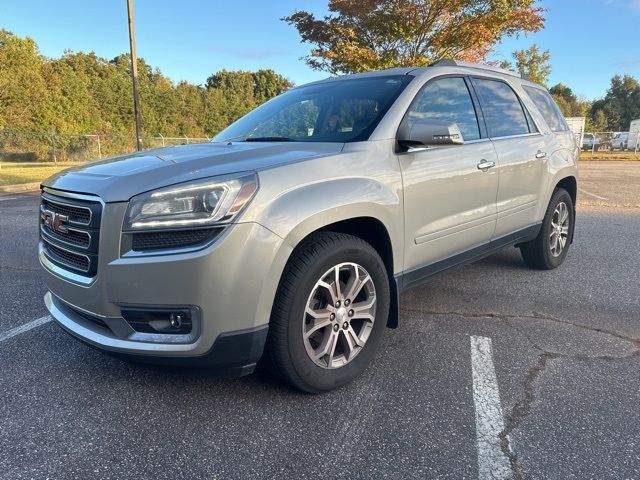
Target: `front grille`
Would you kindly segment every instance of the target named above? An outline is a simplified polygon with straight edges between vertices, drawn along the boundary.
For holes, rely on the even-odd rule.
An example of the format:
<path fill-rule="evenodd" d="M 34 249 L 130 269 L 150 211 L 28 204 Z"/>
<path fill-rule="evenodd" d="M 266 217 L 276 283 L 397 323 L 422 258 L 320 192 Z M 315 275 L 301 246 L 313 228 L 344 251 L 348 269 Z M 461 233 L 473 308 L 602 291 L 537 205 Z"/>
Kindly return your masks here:
<path fill-rule="evenodd" d="M 40 236 L 43 253 L 51 262 L 64 269 L 92 278 L 97 272 L 101 214 L 103 205 L 98 201 L 84 200 L 55 195 L 46 191 L 42 193 L 40 212 Z"/>
<path fill-rule="evenodd" d="M 208 228 L 202 229 L 161 232 L 146 232 L 133 234 L 132 243 L 132 249 L 135 251 L 144 251 L 165 249 L 187 247 L 195 246 L 207 242 L 220 232 L 222 228 Z"/>

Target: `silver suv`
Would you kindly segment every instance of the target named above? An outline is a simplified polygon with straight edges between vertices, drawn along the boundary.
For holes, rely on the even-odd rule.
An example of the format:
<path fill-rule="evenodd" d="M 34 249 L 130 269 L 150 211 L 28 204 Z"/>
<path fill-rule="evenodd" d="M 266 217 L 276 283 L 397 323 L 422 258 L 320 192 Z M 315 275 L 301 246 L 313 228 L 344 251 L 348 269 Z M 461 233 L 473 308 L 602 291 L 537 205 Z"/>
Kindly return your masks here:
<path fill-rule="evenodd" d="M 46 306 L 61 328 L 88 344 L 129 359 L 209 367 L 231 376 L 250 374 L 261 358 L 274 372 L 299 389 L 310 392 L 328 391 L 353 379 L 372 361 L 386 327 L 397 327 L 400 293 L 447 269 L 474 261 L 508 245 L 519 247 L 527 266 L 550 270 L 563 263 L 574 234 L 578 145 L 547 90 L 505 70 L 447 60 L 422 68 L 404 68 L 333 78 L 295 88 L 269 101 L 225 129 L 208 144 L 178 146 L 129 154 L 67 170 L 44 181 L 42 190 L 39 254 L 47 282 Z"/>

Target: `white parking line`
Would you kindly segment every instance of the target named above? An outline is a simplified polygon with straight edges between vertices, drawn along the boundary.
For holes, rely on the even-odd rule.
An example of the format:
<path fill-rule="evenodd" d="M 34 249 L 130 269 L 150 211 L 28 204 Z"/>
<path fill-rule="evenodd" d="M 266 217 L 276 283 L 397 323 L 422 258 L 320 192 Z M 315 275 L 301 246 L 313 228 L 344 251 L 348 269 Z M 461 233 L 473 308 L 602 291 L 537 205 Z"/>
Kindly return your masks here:
<path fill-rule="evenodd" d="M 471 355 L 474 399 L 476 423 L 476 429 L 479 475 L 480 480 L 490 479 L 494 480 L 503 479 L 512 479 L 513 475 L 509 460 L 501 449 L 499 435 L 504 428 L 504 423 L 496 375 L 494 369 L 491 339 L 486 337 L 471 336 Z"/>
<path fill-rule="evenodd" d="M 24 324 L 0 334 L 0 343 L 15 336 L 26 332 L 43 324 L 47 323 L 52 320 L 52 317 L 47 315 Z"/>
<path fill-rule="evenodd" d="M 581 192 L 585 194 L 601 200 L 608 200 L 607 198 L 594 194 L 585 190 L 581 188 L 577 189 Z"/>
<path fill-rule="evenodd" d="M 0 197 L 0 202 L 3 201 L 9 200 L 13 200 L 17 198 L 18 197 Z"/>

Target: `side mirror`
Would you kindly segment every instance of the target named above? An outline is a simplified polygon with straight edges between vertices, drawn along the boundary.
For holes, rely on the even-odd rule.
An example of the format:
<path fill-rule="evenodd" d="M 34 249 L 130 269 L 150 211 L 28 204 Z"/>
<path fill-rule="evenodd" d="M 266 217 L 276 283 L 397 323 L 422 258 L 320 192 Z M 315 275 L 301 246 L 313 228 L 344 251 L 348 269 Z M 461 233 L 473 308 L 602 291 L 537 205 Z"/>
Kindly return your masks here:
<path fill-rule="evenodd" d="M 407 149 L 432 145 L 440 145 L 463 144 L 464 140 L 458 124 L 445 121 L 430 119 L 418 119 L 411 122 L 406 122 L 400 129 L 398 133 L 398 141 L 400 145 Z"/>

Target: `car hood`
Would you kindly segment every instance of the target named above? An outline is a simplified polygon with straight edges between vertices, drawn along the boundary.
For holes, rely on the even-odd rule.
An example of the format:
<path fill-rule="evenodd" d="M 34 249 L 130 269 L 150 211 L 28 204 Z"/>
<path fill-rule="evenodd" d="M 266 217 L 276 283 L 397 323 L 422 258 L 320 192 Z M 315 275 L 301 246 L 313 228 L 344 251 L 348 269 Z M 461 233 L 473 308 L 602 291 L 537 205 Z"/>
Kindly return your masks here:
<path fill-rule="evenodd" d="M 122 155 L 64 170 L 46 179 L 42 184 L 43 186 L 76 193 L 85 193 L 98 195 L 106 202 L 128 201 L 131 197 L 143 192 L 173 184 L 208 177 L 246 171 L 258 171 L 276 166 L 339 153 L 343 147 L 343 143 L 271 142 L 236 142 L 232 143 L 212 143 L 176 146 Z"/>

